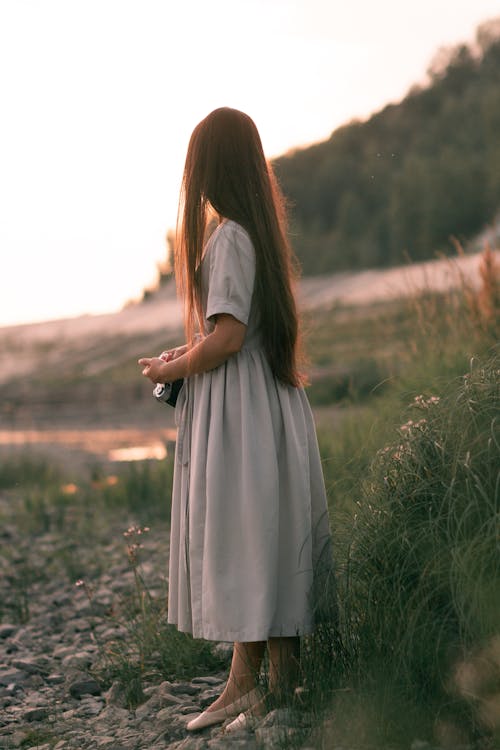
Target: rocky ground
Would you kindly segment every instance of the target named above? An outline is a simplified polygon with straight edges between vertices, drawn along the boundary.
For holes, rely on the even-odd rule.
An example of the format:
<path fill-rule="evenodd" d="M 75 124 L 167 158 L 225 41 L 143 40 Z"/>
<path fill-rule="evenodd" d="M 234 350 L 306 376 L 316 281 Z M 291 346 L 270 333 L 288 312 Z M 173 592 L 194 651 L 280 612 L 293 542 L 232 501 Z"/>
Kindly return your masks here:
<path fill-rule="evenodd" d="M 84 556 L 77 559 L 76 545 L 52 531 L 32 537 L 7 520 L 0 529 L 0 748 L 30 748 L 40 750 L 88 750 L 98 748 L 109 750 L 179 750 L 234 748 L 283 747 L 284 734 L 305 736 L 307 717 L 292 720 L 284 709 L 271 711 L 253 730 L 226 735 L 221 725 L 190 736 L 185 729 L 187 721 L 211 703 L 222 688 L 227 672 L 195 677 L 188 681 L 167 681 L 156 675 L 145 676 L 143 701 L 134 709 L 127 708 L 122 679 L 108 684 L 99 677 L 103 653 L 129 637 L 125 621 L 118 615 L 120 604 L 134 587 L 134 571 L 127 556 L 122 533 L 108 535 L 116 540 L 106 543 L 91 540 Z M 161 596 L 164 589 L 166 562 L 166 528 L 149 533 L 140 570 L 153 596 Z M 72 577 L 80 568 L 88 570 L 89 578 L 76 586 Z M 61 551 L 74 548 L 74 558 L 67 559 Z"/>
<path fill-rule="evenodd" d="M 136 550 L 138 566 L 130 565 L 130 540 L 124 539 L 122 518 L 110 528 L 108 519 L 103 519 L 100 537 L 92 522 L 95 536 L 72 536 L 70 518 L 62 531 L 33 532 L 12 510 L 13 498 L 0 493 L 0 688 L 0 749 L 45 750 L 226 750 L 237 748 L 256 750 L 277 748 L 351 750 L 336 743 L 328 719 L 325 724 L 326 743 L 306 712 L 273 709 L 250 729 L 229 734 L 219 725 L 191 735 L 185 730 L 186 723 L 211 703 L 223 687 L 227 671 L 180 680 L 165 680 L 157 671 L 144 669 L 143 693 L 134 708 L 129 707 L 126 672 L 121 672 L 121 679 L 103 677 L 103 653 L 117 653 L 131 636 L 123 603 L 132 595 L 138 571 L 150 595 L 160 600 L 165 593 L 168 531 L 165 524 L 152 529 L 144 540 L 144 549 Z M 410 750 L 432 750 L 428 743 L 414 740 Z M 227 644 L 218 644 L 225 663 L 229 663 L 230 653 Z M 375 750 L 364 743 L 362 750 Z"/>

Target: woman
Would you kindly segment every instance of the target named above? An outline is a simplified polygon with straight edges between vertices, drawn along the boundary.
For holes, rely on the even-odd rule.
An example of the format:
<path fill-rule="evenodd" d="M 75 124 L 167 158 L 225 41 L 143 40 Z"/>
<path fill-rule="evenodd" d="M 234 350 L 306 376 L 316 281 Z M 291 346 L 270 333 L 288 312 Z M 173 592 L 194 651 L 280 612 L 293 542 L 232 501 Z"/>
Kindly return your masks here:
<path fill-rule="evenodd" d="M 223 107 L 210 113 L 193 131 L 187 153 L 179 214 L 182 219 L 176 245 L 176 278 L 185 302 L 187 345 L 157 357 L 139 359 L 144 375 L 155 383 L 185 378 L 176 406 L 177 438 L 172 503 L 169 580 L 169 621 L 195 637 L 235 642 L 230 674 L 222 695 L 202 714 L 187 724 L 190 730 L 221 722 L 246 708 L 258 712 L 263 697 L 256 681 L 267 642 L 269 650 L 269 691 L 276 693 L 286 684 L 292 687 L 297 673 L 300 635 L 311 633 L 314 626 L 313 586 L 317 585 L 320 560 L 329 568 L 330 536 L 322 471 L 313 419 L 298 369 L 298 322 L 293 290 L 293 256 L 287 239 L 282 197 L 262 148 L 259 134 L 251 118 L 239 111 Z M 205 244 L 209 217 L 215 213 L 220 223 Z"/>

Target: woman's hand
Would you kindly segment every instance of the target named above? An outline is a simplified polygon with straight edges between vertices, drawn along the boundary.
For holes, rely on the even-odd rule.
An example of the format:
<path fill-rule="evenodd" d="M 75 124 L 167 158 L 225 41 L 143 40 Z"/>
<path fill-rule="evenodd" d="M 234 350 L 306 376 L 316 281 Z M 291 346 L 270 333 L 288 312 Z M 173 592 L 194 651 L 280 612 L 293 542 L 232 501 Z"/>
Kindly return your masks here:
<path fill-rule="evenodd" d="M 214 330 L 199 340 L 192 348 L 185 345 L 174 350 L 170 350 L 163 352 L 161 357 L 143 358 L 138 360 L 139 364 L 144 366 L 142 374 L 154 383 L 163 383 L 170 382 L 214 369 L 224 363 L 229 357 L 238 353 L 243 345 L 246 333 L 246 325 L 230 314 L 219 313 L 216 317 Z"/>
<path fill-rule="evenodd" d="M 176 359 L 184 354 L 188 349 L 187 345 L 183 345 L 172 349 L 163 351 L 159 356 L 163 360 L 167 362 Z"/>
<path fill-rule="evenodd" d="M 153 383 L 166 382 L 164 374 L 165 366 L 165 360 L 159 357 L 154 357 L 150 358 L 139 358 L 138 363 L 144 367 L 141 374 L 150 379 Z"/>

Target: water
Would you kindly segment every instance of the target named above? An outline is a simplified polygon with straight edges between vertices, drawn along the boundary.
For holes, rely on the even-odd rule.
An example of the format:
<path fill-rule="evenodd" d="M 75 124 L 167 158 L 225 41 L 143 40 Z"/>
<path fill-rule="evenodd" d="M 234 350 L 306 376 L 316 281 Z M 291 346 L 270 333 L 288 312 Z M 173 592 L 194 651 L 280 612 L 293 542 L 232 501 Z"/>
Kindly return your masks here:
<path fill-rule="evenodd" d="M 0 446 L 9 449 L 50 447 L 60 452 L 66 449 L 71 452 L 78 451 L 92 454 L 97 458 L 105 459 L 112 462 L 137 461 L 148 459 L 163 460 L 167 454 L 167 444 L 176 441 L 176 429 L 155 427 L 146 431 L 138 428 L 92 429 L 46 429 L 42 430 L 30 429 L 22 429 L 0 430 Z"/>

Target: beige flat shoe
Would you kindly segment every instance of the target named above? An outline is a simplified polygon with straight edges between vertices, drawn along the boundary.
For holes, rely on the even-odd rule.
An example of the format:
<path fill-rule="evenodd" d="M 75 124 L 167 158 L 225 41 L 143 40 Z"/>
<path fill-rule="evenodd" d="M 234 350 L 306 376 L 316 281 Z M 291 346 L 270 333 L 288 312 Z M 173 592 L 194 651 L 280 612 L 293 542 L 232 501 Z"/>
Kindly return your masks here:
<path fill-rule="evenodd" d="M 262 700 L 250 707 L 244 712 L 239 713 L 239 715 L 224 728 L 224 732 L 234 732 L 240 730 L 249 730 L 254 729 L 257 724 L 265 718 L 267 710 L 261 711 L 255 713 L 252 709 L 260 703 L 264 703 L 264 694 L 260 694 Z"/>
<path fill-rule="evenodd" d="M 224 731 L 227 733 L 235 732 L 241 730 L 246 730 L 251 728 L 256 719 L 250 712 L 245 713 L 241 712 L 238 716 L 225 727 Z"/>
<path fill-rule="evenodd" d="M 220 709 L 212 711 L 203 711 L 200 715 L 189 721 L 185 728 L 189 731 L 197 731 L 212 725 L 223 722 L 227 719 L 236 716 L 241 712 L 252 707 L 262 700 L 262 690 L 258 687 L 245 694 L 232 703 Z"/>

